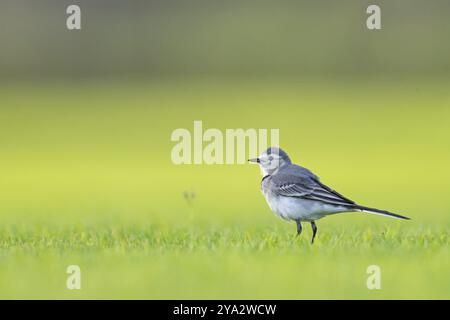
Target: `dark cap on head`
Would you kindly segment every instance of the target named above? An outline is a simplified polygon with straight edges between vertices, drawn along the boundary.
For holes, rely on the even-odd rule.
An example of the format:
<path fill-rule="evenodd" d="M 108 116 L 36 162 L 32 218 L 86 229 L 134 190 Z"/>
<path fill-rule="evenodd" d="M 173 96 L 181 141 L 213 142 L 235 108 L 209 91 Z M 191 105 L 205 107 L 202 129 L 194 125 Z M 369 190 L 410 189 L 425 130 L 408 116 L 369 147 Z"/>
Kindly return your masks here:
<path fill-rule="evenodd" d="M 291 163 L 291 160 L 285 151 L 284 152 L 281 148 L 275 147 L 270 147 L 264 152 L 269 155 L 270 154 L 277 154 L 286 162 Z"/>

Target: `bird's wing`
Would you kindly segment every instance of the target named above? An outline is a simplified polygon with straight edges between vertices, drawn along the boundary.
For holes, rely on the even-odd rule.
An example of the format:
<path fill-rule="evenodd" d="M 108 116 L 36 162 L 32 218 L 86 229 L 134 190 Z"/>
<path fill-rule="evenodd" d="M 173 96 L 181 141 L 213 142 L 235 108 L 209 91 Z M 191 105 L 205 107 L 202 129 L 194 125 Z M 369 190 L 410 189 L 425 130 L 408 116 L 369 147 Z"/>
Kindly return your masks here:
<path fill-rule="evenodd" d="M 282 173 L 278 173 L 270 179 L 271 188 L 274 194 L 291 197 L 300 197 L 306 199 L 321 201 L 327 203 L 341 205 L 353 205 L 356 203 L 323 184 L 317 179 L 306 176 Z"/>

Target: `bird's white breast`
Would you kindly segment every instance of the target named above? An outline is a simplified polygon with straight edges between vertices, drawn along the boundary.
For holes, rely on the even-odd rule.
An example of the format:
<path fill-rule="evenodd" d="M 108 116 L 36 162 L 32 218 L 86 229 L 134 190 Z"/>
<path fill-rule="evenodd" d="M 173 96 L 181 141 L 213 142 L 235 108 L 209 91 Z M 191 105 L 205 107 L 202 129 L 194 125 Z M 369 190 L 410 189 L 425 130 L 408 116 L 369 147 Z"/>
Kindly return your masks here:
<path fill-rule="evenodd" d="M 264 189 L 263 193 L 269 206 L 274 213 L 284 219 L 289 220 L 314 221 L 320 219 L 326 215 L 346 211 L 344 207 L 328 204 L 323 202 L 310 200 L 297 197 L 278 196 Z"/>

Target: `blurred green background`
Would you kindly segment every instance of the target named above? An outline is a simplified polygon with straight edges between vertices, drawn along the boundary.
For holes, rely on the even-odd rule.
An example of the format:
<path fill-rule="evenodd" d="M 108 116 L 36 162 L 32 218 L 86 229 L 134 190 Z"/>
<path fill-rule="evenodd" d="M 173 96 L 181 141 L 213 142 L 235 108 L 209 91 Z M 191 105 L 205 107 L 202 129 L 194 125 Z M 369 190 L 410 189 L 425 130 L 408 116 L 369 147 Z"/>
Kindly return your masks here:
<path fill-rule="evenodd" d="M 1 1 L 0 8 L 0 298 L 285 298 L 293 299 L 314 298 L 439 298 L 450 298 L 449 216 L 450 106 L 450 3 L 446 1 L 377 1 L 382 11 L 382 30 L 368 31 L 365 25 L 367 1 L 149 1 Z M 194 120 L 203 120 L 203 128 L 280 128 L 280 143 L 294 161 L 313 170 L 327 184 L 357 202 L 410 216 L 413 220 L 407 222 L 359 214 L 343 214 L 318 221 L 319 234 L 314 247 L 309 245 L 310 231 L 307 225 L 302 238 L 294 239 L 295 226 L 278 219 L 269 210 L 259 190 L 259 168 L 249 165 L 174 165 L 171 161 L 171 132 L 178 128 L 192 129 Z M 68 31 L 65 26 L 65 8 L 70 4 L 79 4 L 82 11 L 82 31 Z M 78 264 L 82 271 L 82 290 L 72 291 L 65 287 L 67 265 Z M 366 268 L 375 263 L 382 269 L 382 290 L 371 291 L 366 288 Z M 196 194 L 190 203 L 183 197 L 186 192 Z"/>

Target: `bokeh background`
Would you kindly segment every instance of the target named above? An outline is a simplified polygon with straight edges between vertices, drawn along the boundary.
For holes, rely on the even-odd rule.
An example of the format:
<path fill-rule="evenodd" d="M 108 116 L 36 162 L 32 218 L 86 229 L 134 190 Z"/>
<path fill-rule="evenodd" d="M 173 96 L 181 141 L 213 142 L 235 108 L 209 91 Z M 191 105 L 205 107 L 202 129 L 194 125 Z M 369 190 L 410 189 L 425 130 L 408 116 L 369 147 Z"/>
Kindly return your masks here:
<path fill-rule="evenodd" d="M 382 30 L 371 31 L 366 28 L 366 8 L 372 1 L 349 0 L 339 1 L 128 1 L 104 0 L 88 1 L 2 0 L 0 7 L 0 298 L 13 298 L 450 298 L 449 222 L 450 142 L 450 1 L 422 1 L 416 0 L 376 1 L 382 12 Z M 194 120 L 202 120 L 204 128 L 280 128 L 280 143 L 294 161 L 313 170 L 327 184 L 360 203 L 386 209 L 412 217 L 413 221 L 403 222 L 374 216 L 347 214 L 321 220 L 316 245 L 309 246 L 309 225 L 302 238 L 294 240 L 295 227 L 273 216 L 259 191 L 259 168 L 249 165 L 174 165 L 170 159 L 172 131 L 177 128 L 192 129 Z M 82 291 L 70 291 L 65 286 L 65 267 L 77 263 L 82 269 Z M 383 273 L 382 291 L 370 291 L 365 287 L 367 265 L 379 264 Z M 66 30 L 66 7 L 72 3 L 81 6 L 82 31 Z M 185 194 L 195 194 L 189 202 Z"/>

